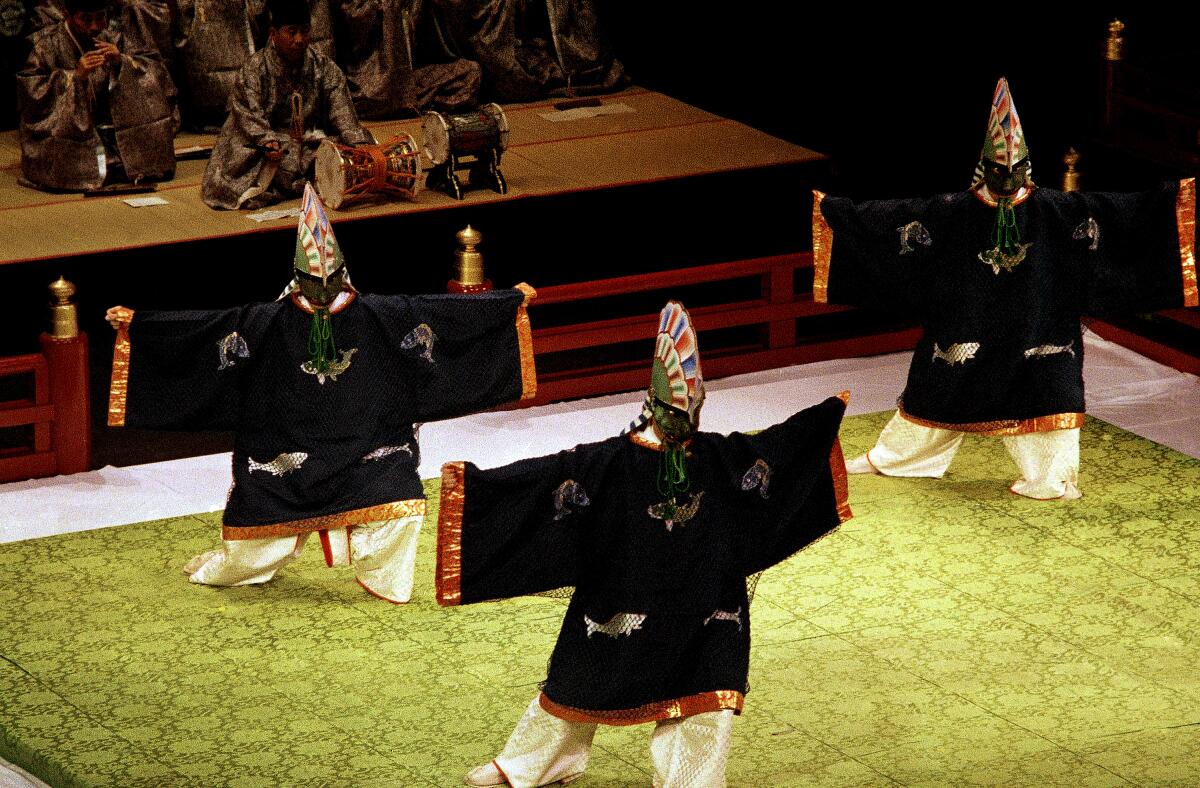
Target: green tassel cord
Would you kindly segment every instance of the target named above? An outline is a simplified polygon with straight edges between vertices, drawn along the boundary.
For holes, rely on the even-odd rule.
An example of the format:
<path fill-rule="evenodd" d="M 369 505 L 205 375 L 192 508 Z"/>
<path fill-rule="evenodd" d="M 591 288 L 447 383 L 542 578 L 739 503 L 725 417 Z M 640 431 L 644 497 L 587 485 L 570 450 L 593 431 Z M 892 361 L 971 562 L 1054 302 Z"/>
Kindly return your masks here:
<path fill-rule="evenodd" d="M 310 335 L 308 345 L 309 359 L 313 369 L 320 373 L 328 372 L 330 365 L 336 358 L 337 352 L 333 337 L 329 310 L 321 308 L 314 311 L 310 329 Z"/>
<path fill-rule="evenodd" d="M 995 231 L 995 247 L 1007 255 L 1016 254 L 1019 250 L 1021 238 L 1015 214 L 1015 209 L 1011 199 L 1005 198 L 1000 198 L 997 203 L 997 207 Z"/>
<path fill-rule="evenodd" d="M 657 481 L 658 492 L 668 499 L 673 500 L 675 496 L 686 492 L 690 485 L 686 468 L 686 448 L 680 444 L 666 443 L 660 456 Z"/>

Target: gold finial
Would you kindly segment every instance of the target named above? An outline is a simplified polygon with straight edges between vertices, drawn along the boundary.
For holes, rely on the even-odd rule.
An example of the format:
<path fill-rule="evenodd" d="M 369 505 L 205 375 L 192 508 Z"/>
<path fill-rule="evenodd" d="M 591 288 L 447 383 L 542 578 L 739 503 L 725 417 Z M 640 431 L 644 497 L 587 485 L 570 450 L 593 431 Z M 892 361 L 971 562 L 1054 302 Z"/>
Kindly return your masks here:
<path fill-rule="evenodd" d="M 1076 166 L 1081 156 L 1072 146 L 1063 157 L 1063 162 L 1067 166 L 1062 178 L 1062 190 L 1065 192 L 1075 192 L 1079 191 L 1079 187 L 1081 175 L 1077 170 Z"/>
<path fill-rule="evenodd" d="M 60 339 L 75 338 L 78 334 L 78 324 L 76 306 L 69 301 L 76 291 L 76 286 L 61 276 L 48 287 L 54 300 L 51 306 L 51 336 Z"/>
<path fill-rule="evenodd" d="M 1106 43 L 1106 60 L 1111 61 L 1119 61 L 1123 59 L 1123 52 L 1124 40 L 1121 35 L 1126 26 L 1118 19 L 1114 19 L 1108 26 L 1108 37 Z"/>
<path fill-rule="evenodd" d="M 463 286 L 474 286 L 482 284 L 485 280 L 484 274 L 483 255 L 475 248 L 482 241 L 482 234 L 469 225 L 455 235 L 460 247 L 455 253 L 456 261 L 456 280 Z"/>

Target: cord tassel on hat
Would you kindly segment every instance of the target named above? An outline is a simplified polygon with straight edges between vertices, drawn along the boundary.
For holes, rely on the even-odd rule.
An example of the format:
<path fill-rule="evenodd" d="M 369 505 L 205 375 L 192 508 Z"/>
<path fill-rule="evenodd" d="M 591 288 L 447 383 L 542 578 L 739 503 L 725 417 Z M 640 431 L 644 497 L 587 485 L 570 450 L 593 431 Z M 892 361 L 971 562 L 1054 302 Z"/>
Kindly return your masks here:
<path fill-rule="evenodd" d="M 665 497 L 672 498 L 687 491 L 690 485 L 686 469 L 686 447 L 673 443 L 665 443 L 663 451 L 660 455 L 657 482 L 658 492 Z"/>

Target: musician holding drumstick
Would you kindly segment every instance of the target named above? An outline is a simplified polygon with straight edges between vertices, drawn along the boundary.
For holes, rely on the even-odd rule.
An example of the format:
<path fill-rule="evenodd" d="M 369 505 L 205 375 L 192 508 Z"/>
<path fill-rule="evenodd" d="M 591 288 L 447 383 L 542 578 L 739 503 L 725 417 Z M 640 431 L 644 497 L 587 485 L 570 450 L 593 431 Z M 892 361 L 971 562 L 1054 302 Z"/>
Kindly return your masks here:
<path fill-rule="evenodd" d="M 259 208 L 301 194 L 305 182 L 312 179 L 317 146 L 327 137 L 345 145 L 371 144 L 374 140 L 358 121 L 343 72 L 332 60 L 311 49 L 310 9 L 306 0 L 270 0 L 269 44 L 248 60 L 231 90 L 229 114 L 219 134 L 202 183 L 202 197 L 208 206 L 219 209 Z"/>

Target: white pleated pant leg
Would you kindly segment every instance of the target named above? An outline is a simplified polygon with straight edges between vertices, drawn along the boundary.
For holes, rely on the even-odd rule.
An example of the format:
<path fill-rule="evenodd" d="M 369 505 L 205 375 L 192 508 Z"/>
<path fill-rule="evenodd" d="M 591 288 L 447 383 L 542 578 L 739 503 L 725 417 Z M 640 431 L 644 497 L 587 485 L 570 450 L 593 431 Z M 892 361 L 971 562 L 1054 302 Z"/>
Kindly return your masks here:
<path fill-rule="evenodd" d="M 846 462 L 848 473 L 880 473 L 884 475 L 902 477 L 925 477 L 940 478 L 946 472 L 962 442 L 964 433 L 958 431 L 924 426 L 907 420 L 897 411 L 881 432 L 876 445 L 865 454 Z"/>
<path fill-rule="evenodd" d="M 1020 495 L 1041 500 L 1060 499 L 1071 500 L 1081 498 L 1081 493 L 1078 488 L 1079 448 L 1080 428 L 1074 428 L 1003 437 L 1003 443 L 1023 476 L 1010 487 L 1011 491 Z"/>
<path fill-rule="evenodd" d="M 468 785 L 482 786 L 507 784 L 517 788 L 533 788 L 571 779 L 583 773 L 587 766 L 597 725 L 563 720 L 548 713 L 540 706 L 539 697 L 534 698 L 517 724 L 502 752 L 492 762 L 473 769 L 465 778 Z"/>
<path fill-rule="evenodd" d="M 298 557 L 307 534 L 244 540 L 224 540 L 221 547 L 192 558 L 183 568 L 192 583 L 220 586 L 236 586 L 263 583 L 270 581 L 277 571 Z"/>
<path fill-rule="evenodd" d="M 375 522 L 352 528 L 350 535 L 350 551 L 358 583 L 374 596 L 396 604 L 406 603 L 411 598 L 419 533 L 423 520 L 423 514 Z"/>
<path fill-rule="evenodd" d="M 732 733 L 734 714 L 732 708 L 698 714 L 678 719 L 662 720 L 657 723 L 651 738 L 650 749 L 655 776 L 654 788 L 723 788 L 726 784 L 725 774 Z"/>

